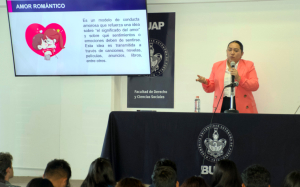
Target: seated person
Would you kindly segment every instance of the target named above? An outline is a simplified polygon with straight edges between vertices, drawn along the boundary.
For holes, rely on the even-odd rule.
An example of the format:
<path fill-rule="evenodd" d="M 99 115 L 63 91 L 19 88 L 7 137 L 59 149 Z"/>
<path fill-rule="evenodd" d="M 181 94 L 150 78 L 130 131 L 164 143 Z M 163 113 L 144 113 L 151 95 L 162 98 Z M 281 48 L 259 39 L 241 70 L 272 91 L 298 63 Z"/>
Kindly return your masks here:
<path fill-rule="evenodd" d="M 179 187 L 179 183 L 177 180 L 177 176 L 176 172 L 172 167 L 168 166 L 159 166 L 158 168 L 157 166 L 153 172 L 152 177 L 152 186 L 155 187 Z"/>
<path fill-rule="evenodd" d="M 123 178 L 122 180 L 117 183 L 116 187 L 145 187 L 145 186 L 140 180 L 133 178 Z"/>
<path fill-rule="evenodd" d="M 209 187 L 208 185 L 202 177 L 192 176 L 194 177 L 191 177 L 185 180 L 181 186 L 179 187 Z"/>
<path fill-rule="evenodd" d="M 113 171 L 111 164 L 109 160 L 104 158 L 98 158 L 92 162 L 90 166 L 89 171 L 87 176 L 83 182 L 81 186 L 82 187 L 108 187 L 115 186 L 116 183 Z"/>
<path fill-rule="evenodd" d="M 243 182 L 242 187 L 253 187 L 257 186 L 262 187 L 270 187 L 270 182 L 271 178 L 270 174 L 268 170 L 262 166 L 258 165 L 251 165 L 243 171 L 241 175 L 242 179 Z"/>
<path fill-rule="evenodd" d="M 287 175 L 284 181 L 284 183 L 283 187 L 299 187 L 300 185 L 300 171 L 298 170 L 294 171 L 293 171 Z"/>
<path fill-rule="evenodd" d="M 65 160 L 55 159 L 54 159 L 47 164 L 43 177 L 51 181 L 54 187 L 66 187 L 70 186 L 69 181 L 69 180 L 71 176 L 71 170 L 70 166 Z"/>
<path fill-rule="evenodd" d="M 13 158 L 11 154 L 10 153 L 6 153 L 0 152 L 0 183 L 2 187 L 3 185 L 3 184 L 8 187 L 18 187 L 14 185 L 12 185 L 9 181 L 12 177 L 13 179 L 14 173 L 12 165 L 12 162 Z"/>
<path fill-rule="evenodd" d="M 222 160 L 221 160 L 216 163 L 212 178 L 212 186 L 215 187 L 241 187 L 242 183 L 242 181 L 237 169 L 237 168 L 234 162 L 230 160 L 226 159 Z"/>
<path fill-rule="evenodd" d="M 53 187 L 53 184 L 47 179 L 39 178 L 35 178 L 33 179 L 28 183 L 26 187 Z"/>
<path fill-rule="evenodd" d="M 154 167 L 154 171 L 157 167 L 163 166 L 167 166 L 172 167 L 175 171 L 177 175 L 177 168 L 175 162 L 172 161 L 168 159 L 164 158 L 163 158 L 159 160 L 155 163 Z"/>

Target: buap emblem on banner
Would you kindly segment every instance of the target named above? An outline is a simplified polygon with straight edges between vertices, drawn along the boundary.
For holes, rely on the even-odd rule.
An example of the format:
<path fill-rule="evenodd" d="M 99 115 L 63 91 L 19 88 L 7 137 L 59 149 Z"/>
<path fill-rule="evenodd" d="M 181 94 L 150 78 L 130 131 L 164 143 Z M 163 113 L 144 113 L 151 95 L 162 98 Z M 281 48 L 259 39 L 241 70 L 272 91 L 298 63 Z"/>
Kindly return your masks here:
<path fill-rule="evenodd" d="M 207 160 L 212 162 L 216 162 L 220 160 L 227 159 L 231 154 L 233 149 L 234 143 L 233 137 L 230 131 L 226 126 L 219 124 L 211 124 L 202 129 L 202 130 L 199 135 L 197 144 L 200 154 Z"/>
<path fill-rule="evenodd" d="M 149 41 L 150 58 L 151 66 L 151 72 L 150 77 L 161 76 L 166 69 L 168 65 L 169 61 L 169 55 L 168 50 L 164 43 L 156 39 L 152 39 L 152 37 Z"/>

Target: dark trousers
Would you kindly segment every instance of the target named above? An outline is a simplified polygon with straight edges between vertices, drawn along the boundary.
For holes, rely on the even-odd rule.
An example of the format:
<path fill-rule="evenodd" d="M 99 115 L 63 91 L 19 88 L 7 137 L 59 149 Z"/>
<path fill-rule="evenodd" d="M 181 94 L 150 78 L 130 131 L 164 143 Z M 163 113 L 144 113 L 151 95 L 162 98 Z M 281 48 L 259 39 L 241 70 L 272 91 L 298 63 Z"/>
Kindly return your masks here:
<path fill-rule="evenodd" d="M 221 113 L 224 113 L 224 111 L 230 109 L 230 99 L 231 101 L 230 97 L 225 97 L 224 96 L 222 105 L 221 109 Z M 235 96 L 232 98 L 234 99 L 233 102 L 233 108 L 236 109 L 236 107 Z"/>

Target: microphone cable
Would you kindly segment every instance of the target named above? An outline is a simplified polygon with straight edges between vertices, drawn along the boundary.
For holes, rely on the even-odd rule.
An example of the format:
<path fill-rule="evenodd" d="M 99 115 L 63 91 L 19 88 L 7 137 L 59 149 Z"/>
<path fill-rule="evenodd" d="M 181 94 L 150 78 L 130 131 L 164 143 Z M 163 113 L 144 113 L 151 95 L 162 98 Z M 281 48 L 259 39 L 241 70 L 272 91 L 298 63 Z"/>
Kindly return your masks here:
<path fill-rule="evenodd" d="M 300 107 L 300 104 L 299 106 L 294 114 L 296 114 Z"/>
<path fill-rule="evenodd" d="M 228 85 L 224 87 L 221 94 L 220 98 L 215 109 L 211 119 L 210 126 L 212 124 L 214 115 L 215 114 L 218 107 L 220 101 L 223 95 L 223 93 L 225 89 Z M 203 166 L 205 161 L 205 157 L 207 154 L 208 148 L 206 147 L 205 153 L 203 157 L 203 161 L 202 164 Z M 200 165 L 200 177 L 202 177 L 202 169 Z M 208 137 L 206 138 L 209 138 L 210 130 L 212 128 L 209 128 L 208 133 Z M 202 142 L 201 143 L 202 145 Z"/>

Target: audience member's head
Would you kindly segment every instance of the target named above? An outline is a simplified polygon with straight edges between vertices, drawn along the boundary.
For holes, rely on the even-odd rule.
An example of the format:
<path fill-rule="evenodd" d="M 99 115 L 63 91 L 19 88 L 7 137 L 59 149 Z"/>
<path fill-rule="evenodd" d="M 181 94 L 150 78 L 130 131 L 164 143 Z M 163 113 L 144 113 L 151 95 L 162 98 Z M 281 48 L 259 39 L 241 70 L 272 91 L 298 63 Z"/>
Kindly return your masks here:
<path fill-rule="evenodd" d="M 259 165 L 251 165 L 244 170 L 241 175 L 242 179 L 243 182 L 242 187 L 269 187 L 271 178 L 270 173 L 267 169 Z"/>
<path fill-rule="evenodd" d="M 209 187 L 208 185 L 202 177 L 198 177 L 194 176 L 192 177 L 191 177 L 185 180 L 181 186 L 179 187 Z"/>
<path fill-rule="evenodd" d="M 27 187 L 53 187 L 53 184 L 47 179 L 39 178 L 35 178 L 31 180 L 27 185 Z"/>
<path fill-rule="evenodd" d="M 47 164 L 44 174 L 44 178 L 49 179 L 52 183 L 54 187 L 64 187 L 69 186 L 69 180 L 71 176 L 71 169 L 69 164 L 64 160 L 58 159 L 54 159 Z"/>
<path fill-rule="evenodd" d="M 212 186 L 215 187 L 241 187 L 242 183 L 242 181 L 237 169 L 237 168 L 234 162 L 226 159 L 225 160 L 221 160 L 216 163 L 215 168 L 213 173 Z"/>
<path fill-rule="evenodd" d="M 179 183 L 177 180 L 177 176 L 176 172 L 172 167 L 168 166 L 159 166 L 161 167 L 156 167 L 154 171 L 153 170 L 152 179 L 152 183 L 153 187 L 179 187 Z"/>
<path fill-rule="evenodd" d="M 300 187 L 300 172 L 298 169 L 297 171 L 293 171 L 287 175 L 284 181 L 284 183 L 283 187 Z"/>
<path fill-rule="evenodd" d="M 98 158 L 92 162 L 90 166 L 88 174 L 86 178 L 82 184 L 81 187 L 86 187 L 105 186 L 109 185 L 113 186 L 116 184 L 114 175 L 113 171 L 112 166 L 109 160 L 104 158 Z"/>
<path fill-rule="evenodd" d="M 2 181 L 6 180 L 4 181 L 10 181 L 8 180 L 14 176 L 13 166 L 12 168 L 12 162 L 13 158 L 11 154 L 10 153 L 6 153 L 0 152 L 0 180 Z"/>
<path fill-rule="evenodd" d="M 154 170 L 158 167 L 163 166 L 167 166 L 172 167 L 175 171 L 177 174 L 177 168 L 175 162 L 171 161 L 171 160 L 164 158 L 163 158 L 159 160 L 155 163 Z"/>
<path fill-rule="evenodd" d="M 145 186 L 140 180 L 133 178 L 125 178 L 121 180 L 117 183 L 116 187 L 145 187 Z"/>

